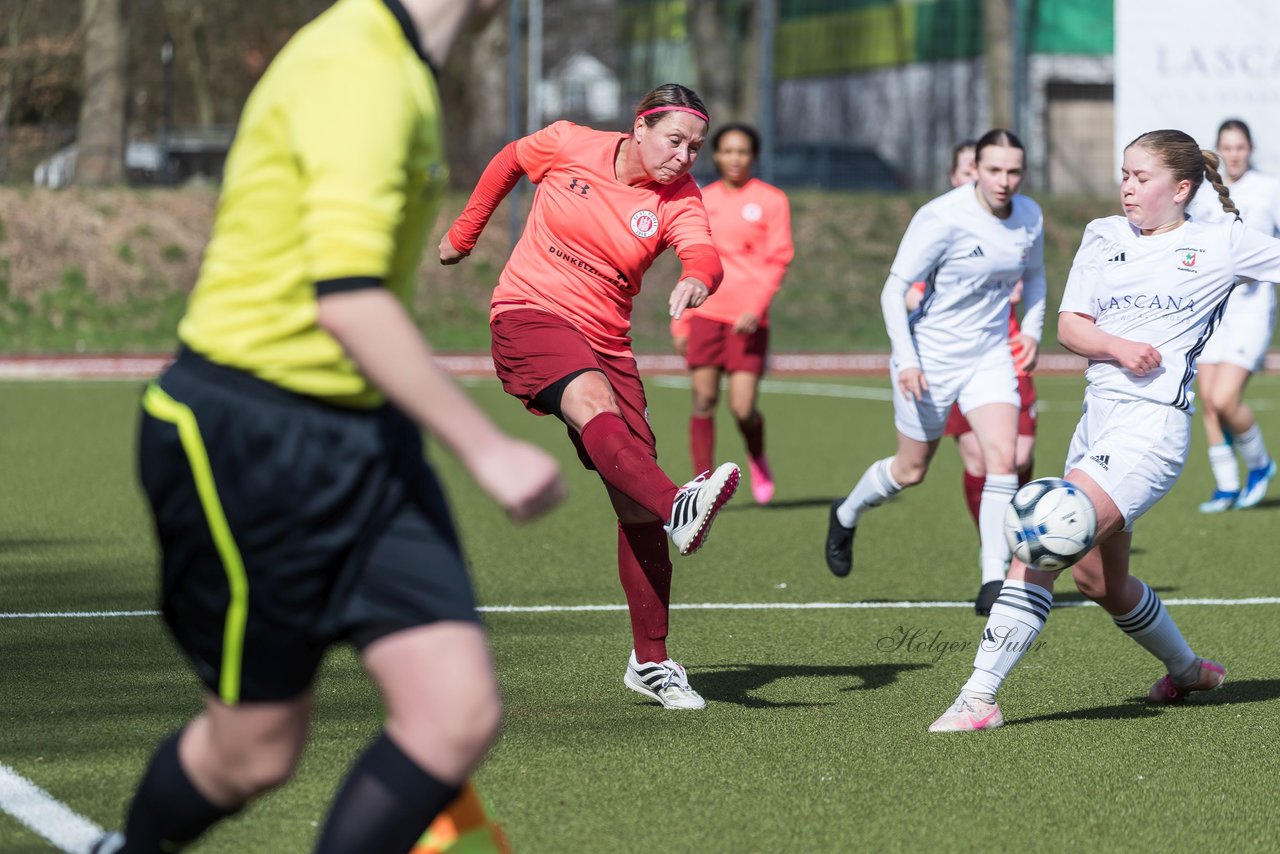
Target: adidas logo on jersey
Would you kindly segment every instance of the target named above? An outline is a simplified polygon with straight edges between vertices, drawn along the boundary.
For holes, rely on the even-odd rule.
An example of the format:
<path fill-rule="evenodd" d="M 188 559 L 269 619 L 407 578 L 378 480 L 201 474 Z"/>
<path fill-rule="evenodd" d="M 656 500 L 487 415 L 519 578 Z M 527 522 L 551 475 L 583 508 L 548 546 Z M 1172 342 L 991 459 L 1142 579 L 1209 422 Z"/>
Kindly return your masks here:
<path fill-rule="evenodd" d="M 1108 259 L 1107 258 L 1108 262 L 1122 262 L 1126 261 L 1126 253 L 1122 251 L 1115 256 Z"/>
<path fill-rule="evenodd" d="M 984 257 L 984 253 L 981 246 L 977 246 L 969 255 L 968 257 Z"/>
<path fill-rule="evenodd" d="M 1092 456 L 1090 459 L 1101 467 L 1105 471 L 1109 471 L 1109 455 L 1101 454 Z"/>

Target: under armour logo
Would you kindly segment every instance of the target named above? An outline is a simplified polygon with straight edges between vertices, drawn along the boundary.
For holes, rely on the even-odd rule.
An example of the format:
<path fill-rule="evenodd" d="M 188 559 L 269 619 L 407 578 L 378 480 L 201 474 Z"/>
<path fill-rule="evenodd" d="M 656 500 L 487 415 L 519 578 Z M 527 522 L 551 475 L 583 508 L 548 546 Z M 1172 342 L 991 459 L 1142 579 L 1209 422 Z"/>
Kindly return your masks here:
<path fill-rule="evenodd" d="M 977 246 L 973 250 L 968 257 L 984 257 L 984 253 L 981 246 Z"/>
<path fill-rule="evenodd" d="M 578 178 L 574 177 L 568 186 L 569 189 L 578 191 L 581 196 L 586 197 L 589 189 L 589 184 L 584 182 L 580 182 Z"/>
<path fill-rule="evenodd" d="M 1103 454 L 1091 456 L 1093 457 L 1089 458 L 1105 471 L 1109 471 L 1109 455 Z"/>
<path fill-rule="evenodd" d="M 1108 259 L 1107 258 L 1108 262 L 1122 262 L 1126 261 L 1126 253 L 1123 251 L 1118 254 Z"/>

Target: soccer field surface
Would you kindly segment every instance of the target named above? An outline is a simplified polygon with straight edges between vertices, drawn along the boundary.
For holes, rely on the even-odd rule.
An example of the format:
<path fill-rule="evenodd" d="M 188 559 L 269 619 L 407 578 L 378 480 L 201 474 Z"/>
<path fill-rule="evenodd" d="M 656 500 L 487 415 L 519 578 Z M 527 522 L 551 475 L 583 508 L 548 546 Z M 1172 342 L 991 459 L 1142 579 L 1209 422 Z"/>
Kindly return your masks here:
<path fill-rule="evenodd" d="M 999 696 L 1008 724 L 993 732 L 937 736 L 925 732 L 968 676 L 982 623 L 969 603 L 978 589 L 977 536 L 962 500 L 958 457 L 946 439 L 926 483 L 867 516 L 857 536 L 855 572 L 843 581 L 828 574 L 821 556 L 829 502 L 895 446 L 887 379 L 824 378 L 770 380 L 761 398 L 778 492 L 771 506 L 756 507 L 745 483 L 699 554 L 675 562 L 670 648 L 709 703 L 704 712 L 668 712 L 622 686 L 630 636 L 616 573 L 614 523 L 598 479 L 580 468 L 558 421 L 531 418 L 490 379 L 467 385 L 474 398 L 507 429 L 554 451 L 565 465 L 571 497 L 545 521 L 513 527 L 438 447 L 431 452 L 451 496 L 490 633 L 507 706 L 504 734 L 476 778 L 517 852 L 760 851 L 1274 850 L 1276 771 L 1280 766 L 1280 676 L 1275 669 L 1280 587 L 1276 572 L 1280 486 L 1256 509 L 1206 517 L 1195 509 L 1212 488 L 1198 416 L 1192 453 L 1181 482 L 1135 529 L 1133 571 L 1159 592 L 1195 650 L 1222 662 L 1230 672 L 1224 688 L 1178 707 L 1152 708 L 1144 696 L 1163 668 L 1061 579 L 1054 614 Z M 114 828 L 154 745 L 198 709 L 198 685 L 155 615 L 108 616 L 106 612 L 149 612 L 156 606 L 154 544 L 133 469 L 133 436 L 140 383 L 0 383 L 0 461 L 0 852 L 57 850 L 15 816 L 23 779 L 95 825 Z M 321 674 L 312 739 L 296 780 L 218 828 L 193 851 L 307 852 L 344 768 L 380 726 L 381 706 L 349 650 L 338 649 Z M 1058 476 L 1084 388 L 1079 377 L 1039 379 L 1042 404 L 1035 473 Z M 687 478 L 689 393 L 680 377 L 650 377 L 649 404 L 664 466 L 677 482 Z M 1280 379 L 1263 375 L 1248 390 L 1273 453 L 1280 453 Z M 722 405 L 716 458 L 745 461 L 742 443 Z"/>

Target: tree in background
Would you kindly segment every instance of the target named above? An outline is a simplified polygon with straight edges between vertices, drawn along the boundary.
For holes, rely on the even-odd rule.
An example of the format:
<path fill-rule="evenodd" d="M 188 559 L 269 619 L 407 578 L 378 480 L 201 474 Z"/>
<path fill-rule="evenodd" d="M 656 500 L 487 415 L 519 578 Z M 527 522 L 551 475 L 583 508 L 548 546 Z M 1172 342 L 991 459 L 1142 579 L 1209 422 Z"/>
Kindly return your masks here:
<path fill-rule="evenodd" d="M 126 60 L 127 41 L 126 0 L 83 0 L 82 8 L 84 87 L 79 116 L 75 183 L 88 186 L 101 186 L 121 183 L 124 177 L 125 113 L 127 87 Z"/>

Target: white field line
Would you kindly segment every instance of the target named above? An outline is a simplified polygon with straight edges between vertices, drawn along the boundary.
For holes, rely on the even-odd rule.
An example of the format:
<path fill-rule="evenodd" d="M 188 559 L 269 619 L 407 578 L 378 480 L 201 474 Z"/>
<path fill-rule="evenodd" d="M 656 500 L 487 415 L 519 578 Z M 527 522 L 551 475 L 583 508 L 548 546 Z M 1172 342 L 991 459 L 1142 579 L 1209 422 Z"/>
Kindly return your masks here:
<path fill-rule="evenodd" d="M 891 610 L 973 608 L 973 601 L 874 601 L 828 602 L 811 602 L 688 603 L 671 604 L 671 610 L 729 611 L 780 610 Z M 627 605 L 619 603 L 573 605 L 501 605 L 479 606 L 478 612 L 500 614 L 553 614 L 626 611 Z M 0 612 L 0 620 L 33 619 L 102 619 L 159 616 L 159 612 L 152 610 L 131 611 Z M 1208 606 L 1231 607 L 1270 605 L 1280 605 L 1280 597 L 1251 597 L 1234 599 L 1212 598 L 1179 598 L 1162 600 L 1166 606 Z M 1055 602 L 1054 608 L 1093 606 L 1089 601 Z"/>
<path fill-rule="evenodd" d="M 61 851 L 77 854 L 87 851 L 90 845 L 105 832 L 102 828 L 70 809 L 47 793 L 5 765 L 0 764 L 0 812 L 7 813 Z"/>

